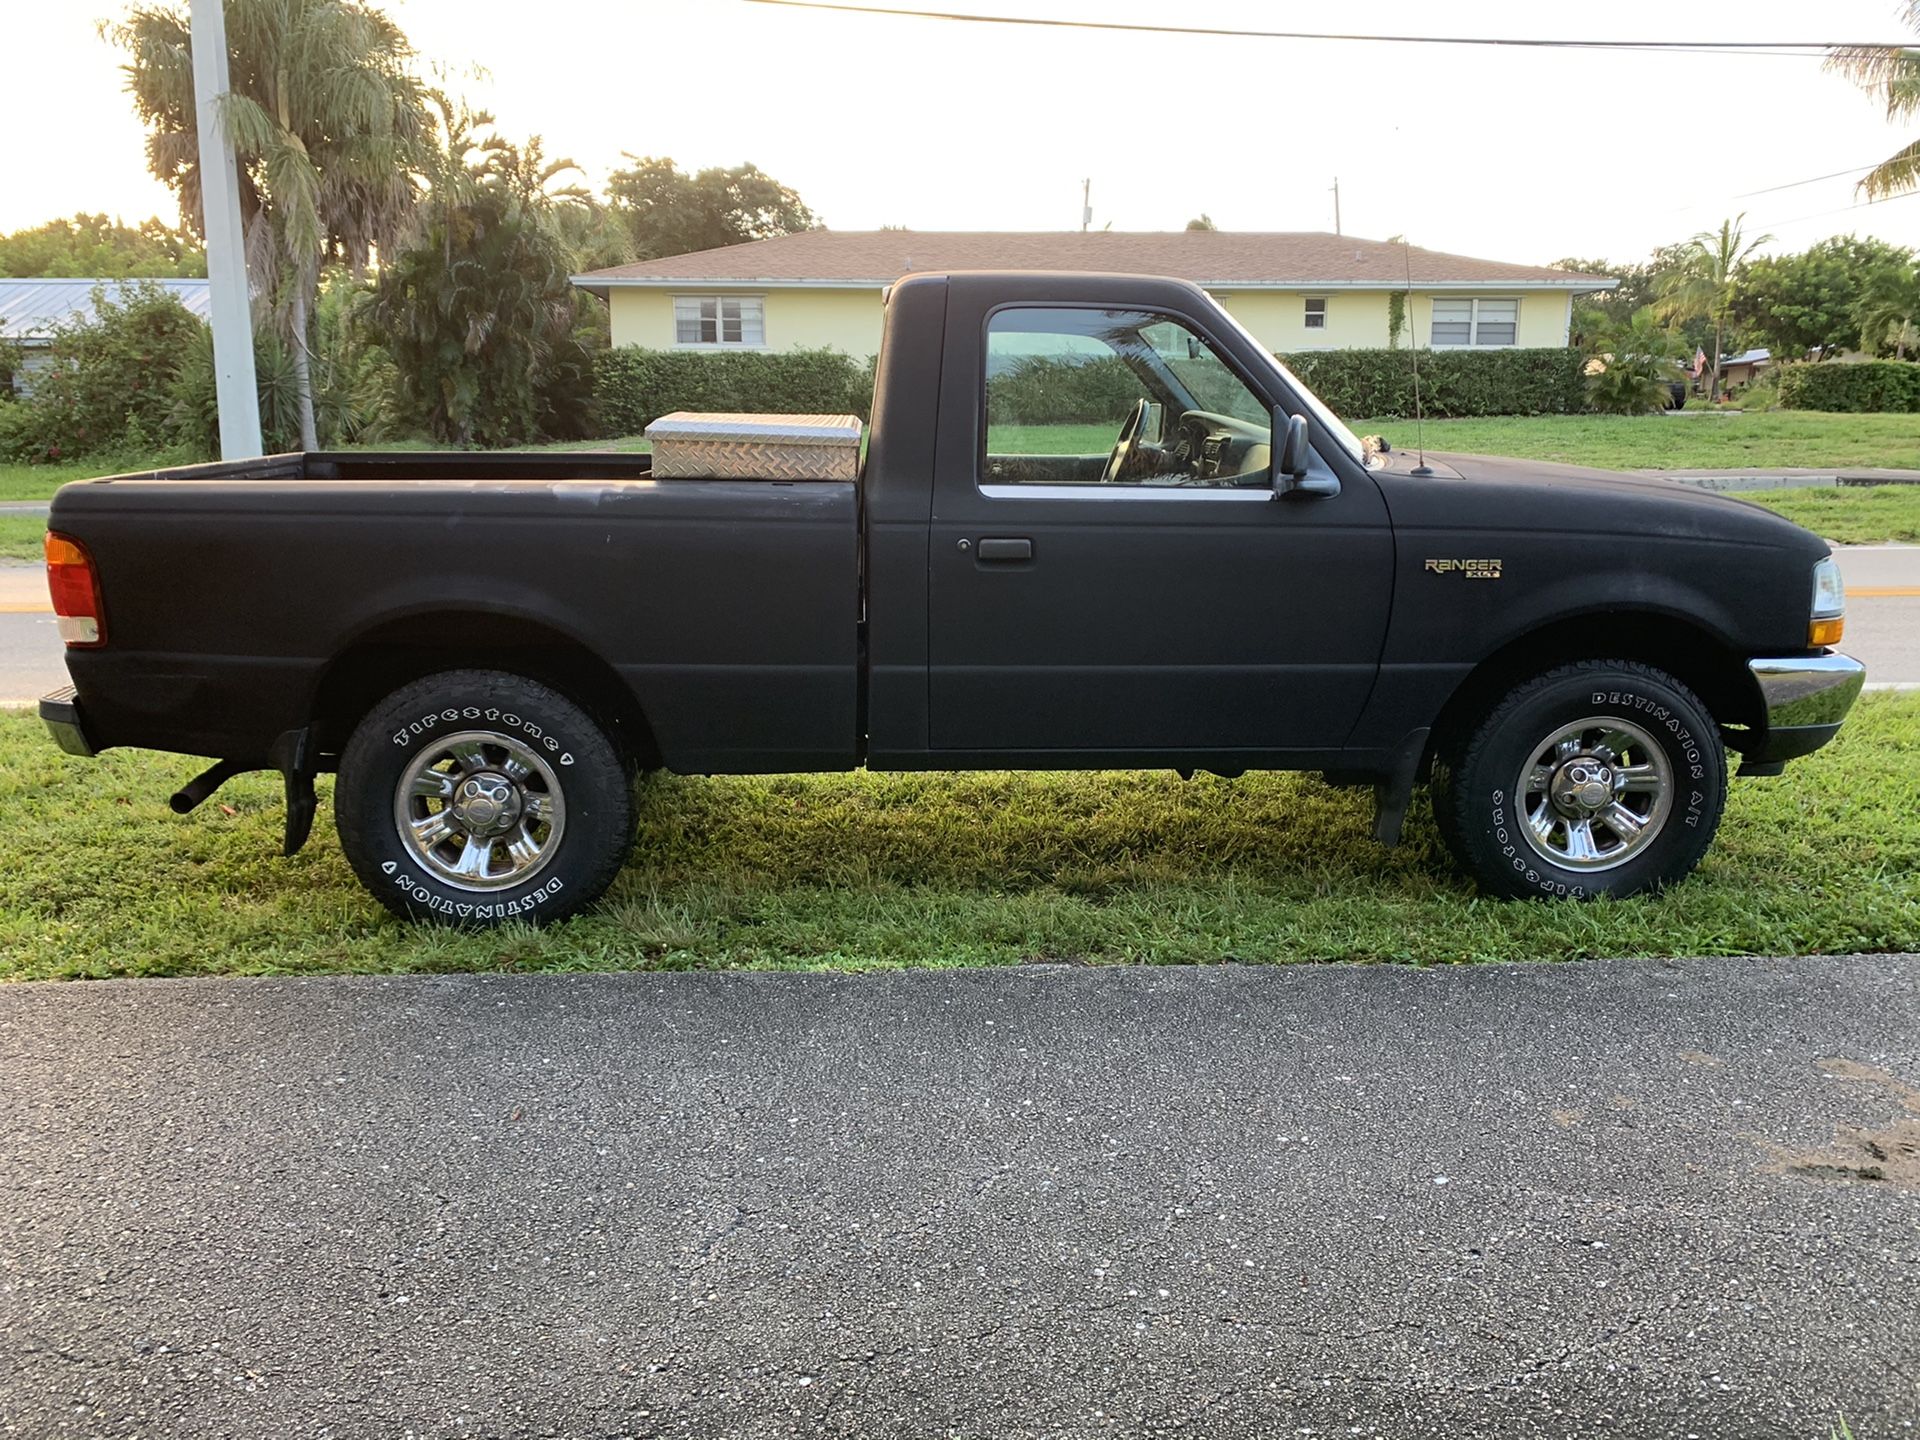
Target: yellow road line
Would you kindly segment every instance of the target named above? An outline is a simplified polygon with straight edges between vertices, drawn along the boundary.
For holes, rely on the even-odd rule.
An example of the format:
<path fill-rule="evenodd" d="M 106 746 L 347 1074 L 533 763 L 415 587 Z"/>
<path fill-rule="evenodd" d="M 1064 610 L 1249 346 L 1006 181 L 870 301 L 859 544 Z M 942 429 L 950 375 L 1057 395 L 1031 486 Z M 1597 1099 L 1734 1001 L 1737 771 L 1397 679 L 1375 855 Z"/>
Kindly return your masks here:
<path fill-rule="evenodd" d="M 1845 592 L 1848 597 L 1877 598 L 1906 597 L 1920 597 L 1920 586 L 1885 586 L 1881 587 L 1848 587 Z"/>
<path fill-rule="evenodd" d="M 38 603 L 26 602 L 24 603 L 0 603 L 0 614 L 25 614 L 52 613 L 51 604 L 43 602 Z"/>

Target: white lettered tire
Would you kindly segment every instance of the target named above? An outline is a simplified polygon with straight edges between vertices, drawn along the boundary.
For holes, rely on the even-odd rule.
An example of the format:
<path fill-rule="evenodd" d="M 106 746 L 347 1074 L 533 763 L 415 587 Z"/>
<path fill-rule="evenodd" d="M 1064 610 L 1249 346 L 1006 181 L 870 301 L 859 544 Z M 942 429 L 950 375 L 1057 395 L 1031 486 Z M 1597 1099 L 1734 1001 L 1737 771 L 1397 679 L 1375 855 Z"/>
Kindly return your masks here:
<path fill-rule="evenodd" d="M 342 755 L 335 791 L 336 825 L 343 850 L 362 883 L 388 908 L 403 918 L 482 928 L 514 920 L 541 926 L 571 915 L 603 894 L 626 858 L 632 835 L 632 794 L 620 756 L 604 731 L 575 703 L 544 684 L 503 672 L 461 669 L 430 676 L 407 685 L 376 705 L 356 729 Z"/>
<path fill-rule="evenodd" d="M 1656 891 L 1689 875 L 1714 837 L 1728 791 L 1726 757 L 1716 724 L 1699 699 L 1678 678 L 1632 661 L 1582 661 L 1558 667 L 1517 686 L 1476 722 L 1436 764 L 1431 796 L 1441 836 L 1484 893 L 1500 896 L 1584 899 Z"/>

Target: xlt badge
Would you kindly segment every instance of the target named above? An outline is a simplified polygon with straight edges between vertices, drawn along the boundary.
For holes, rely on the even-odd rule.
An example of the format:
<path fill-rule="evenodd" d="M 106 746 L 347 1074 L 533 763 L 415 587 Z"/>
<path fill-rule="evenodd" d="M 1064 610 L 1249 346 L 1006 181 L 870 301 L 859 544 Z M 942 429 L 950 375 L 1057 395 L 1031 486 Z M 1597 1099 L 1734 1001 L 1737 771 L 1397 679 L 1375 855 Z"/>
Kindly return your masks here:
<path fill-rule="evenodd" d="M 1502 560 L 1498 558 L 1457 559 L 1453 558 L 1429 558 L 1424 561 L 1424 570 L 1437 574 L 1459 573 L 1470 579 L 1499 580 L 1502 576 Z"/>

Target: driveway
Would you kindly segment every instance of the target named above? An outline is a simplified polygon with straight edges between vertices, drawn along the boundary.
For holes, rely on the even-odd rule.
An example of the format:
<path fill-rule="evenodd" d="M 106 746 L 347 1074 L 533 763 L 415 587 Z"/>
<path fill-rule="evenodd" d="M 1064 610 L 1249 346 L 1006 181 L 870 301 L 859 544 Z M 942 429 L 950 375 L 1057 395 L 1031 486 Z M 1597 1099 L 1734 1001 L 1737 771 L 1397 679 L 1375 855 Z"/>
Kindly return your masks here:
<path fill-rule="evenodd" d="M 1842 1409 L 1862 1438 L 1908 1434 L 1920 1397 L 1920 959 L 1854 958 L 1465 967 L 959 971 L 866 976 L 662 975 L 140 982 L 0 987 L 0 1434 L 39 1437 L 1031 1436 L 1142 1435 L 1822 1437 Z"/>

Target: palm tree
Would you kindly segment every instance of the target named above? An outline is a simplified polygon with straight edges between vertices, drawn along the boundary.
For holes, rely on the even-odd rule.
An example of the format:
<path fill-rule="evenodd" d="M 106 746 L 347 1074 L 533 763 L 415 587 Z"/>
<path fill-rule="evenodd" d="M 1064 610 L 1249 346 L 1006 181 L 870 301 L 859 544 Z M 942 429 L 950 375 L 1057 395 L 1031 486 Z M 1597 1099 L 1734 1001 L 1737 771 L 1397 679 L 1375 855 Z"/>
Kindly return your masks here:
<path fill-rule="evenodd" d="M 1754 251 L 1774 238 L 1769 234 L 1747 240 L 1742 229 L 1745 213 L 1723 222 L 1717 231 L 1701 231 L 1677 249 L 1674 267 L 1665 274 L 1660 285 L 1660 317 L 1667 321 L 1705 318 L 1713 322 L 1715 343 L 1712 366 L 1712 397 L 1718 397 L 1726 325 L 1733 301 L 1737 274 Z"/>
<path fill-rule="evenodd" d="M 1855 46 L 1838 48 L 1825 62 L 1825 68 L 1841 73 L 1883 101 L 1888 120 L 1902 120 L 1920 110 L 1920 47 Z M 1907 144 L 1872 169 L 1857 186 L 1872 200 L 1908 192 L 1920 184 L 1920 140 Z M 1906 25 L 1920 31 L 1920 0 L 1906 0 L 1897 8 Z"/>
<path fill-rule="evenodd" d="M 1680 360 L 1685 348 L 1681 338 L 1659 324 L 1653 307 L 1647 305 L 1623 321 L 1609 322 L 1600 311 L 1586 311 L 1585 322 L 1593 332 L 1594 354 L 1588 365 L 1587 387 L 1590 406 L 1604 413 L 1635 414 L 1661 410 L 1669 403 L 1672 385 L 1686 378 Z"/>
<path fill-rule="evenodd" d="M 359 275 L 378 251 L 393 246 L 408 229 L 417 199 L 422 148 L 429 130 L 422 89 L 409 70 L 413 50 L 396 24 L 360 0 L 226 0 L 231 87 L 221 118 L 240 162 L 241 204 L 251 279 L 290 341 L 303 448 L 317 448 L 310 356 L 311 321 L 322 268 L 337 261 Z M 138 5 L 106 32 L 130 56 L 124 69 L 137 111 L 147 127 L 149 169 L 178 193 L 186 223 L 198 230 L 201 212 L 190 22 L 178 1 Z"/>
<path fill-rule="evenodd" d="M 1876 272 L 1869 281 L 1859 303 L 1857 314 L 1863 345 L 1871 355 L 1890 341 L 1895 345 L 1896 358 L 1903 359 L 1920 323 L 1920 265 Z"/>

